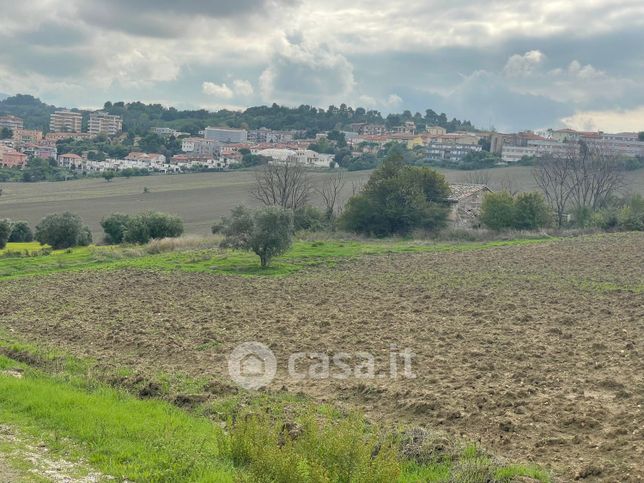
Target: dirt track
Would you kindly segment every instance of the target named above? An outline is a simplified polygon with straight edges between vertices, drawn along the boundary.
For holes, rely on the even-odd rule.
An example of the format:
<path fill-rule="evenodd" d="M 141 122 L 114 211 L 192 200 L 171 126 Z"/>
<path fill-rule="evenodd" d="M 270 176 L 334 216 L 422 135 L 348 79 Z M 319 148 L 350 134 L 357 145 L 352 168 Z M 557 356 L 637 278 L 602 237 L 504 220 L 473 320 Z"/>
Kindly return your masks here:
<path fill-rule="evenodd" d="M 532 461 L 553 468 L 564 481 L 583 476 L 588 481 L 642 481 L 644 477 L 644 308 L 642 255 L 644 234 L 618 234 L 472 252 L 376 256 L 339 264 L 335 269 L 312 269 L 283 279 L 261 278 L 247 279 L 206 274 L 123 272 L 69 274 L 0 282 L 0 326 L 22 338 L 96 358 L 104 365 L 129 365 L 152 376 L 161 370 L 208 377 L 228 385 L 226 356 L 237 343 L 255 340 L 268 344 L 278 357 L 278 375 L 271 388 L 302 391 L 316 398 L 362 408 L 374 419 L 432 425 L 476 441 L 511 460 Z M 300 351 L 329 353 L 367 351 L 375 355 L 379 376 L 388 366 L 390 344 L 413 350 L 415 379 L 293 380 L 286 372 L 288 354 Z"/>

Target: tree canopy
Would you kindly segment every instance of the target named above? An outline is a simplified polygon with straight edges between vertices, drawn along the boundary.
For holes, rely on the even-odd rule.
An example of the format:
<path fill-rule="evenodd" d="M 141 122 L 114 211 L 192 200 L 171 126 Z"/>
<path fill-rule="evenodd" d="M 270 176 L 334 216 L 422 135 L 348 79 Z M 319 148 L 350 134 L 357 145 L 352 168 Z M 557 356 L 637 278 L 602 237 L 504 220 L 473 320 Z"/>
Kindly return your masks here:
<path fill-rule="evenodd" d="M 395 234 L 404 235 L 417 228 L 429 230 L 439 229 L 445 225 L 448 211 L 446 203 L 450 190 L 443 175 L 427 167 L 418 167 L 406 165 L 402 156 L 394 152 L 387 157 L 371 176 L 361 193 L 350 199 L 340 220 L 340 225 L 347 230 L 371 235 L 384 236 Z"/>
<path fill-rule="evenodd" d="M 297 107 L 281 106 L 275 103 L 270 106 L 255 106 L 242 111 L 235 111 L 224 109 L 213 112 L 204 109 L 192 110 L 179 110 L 173 107 L 166 107 L 160 104 L 145 104 L 141 102 L 113 102 L 107 101 L 102 108 L 110 114 L 123 116 L 123 131 L 143 136 L 148 133 L 151 127 L 168 127 L 194 135 L 209 125 L 235 128 L 258 129 L 262 127 L 277 130 L 290 130 L 303 131 L 306 137 L 311 137 L 322 131 L 338 131 L 334 136 L 342 145 L 339 130 L 347 130 L 352 123 L 367 123 L 384 124 L 391 127 L 410 121 L 415 123 L 417 129 L 423 129 L 427 126 L 440 125 L 449 131 L 460 130 L 474 130 L 474 126 L 469 122 L 455 119 L 449 120 L 446 114 L 427 109 L 424 114 L 409 111 L 384 117 L 379 111 L 360 107 L 354 108 L 345 104 L 338 106 L 331 105 L 327 109 L 304 105 Z M 46 104 L 33 96 L 20 94 L 0 101 L 0 114 L 13 114 L 24 119 L 26 127 L 47 131 L 49 123 L 49 116 L 58 107 Z"/>

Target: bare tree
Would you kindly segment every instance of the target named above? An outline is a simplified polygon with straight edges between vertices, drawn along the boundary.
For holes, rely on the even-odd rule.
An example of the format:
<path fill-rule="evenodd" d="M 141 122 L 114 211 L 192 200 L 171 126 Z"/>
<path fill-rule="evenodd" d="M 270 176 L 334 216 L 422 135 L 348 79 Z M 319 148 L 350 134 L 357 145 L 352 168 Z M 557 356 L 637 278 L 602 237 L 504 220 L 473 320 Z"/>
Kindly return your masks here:
<path fill-rule="evenodd" d="M 468 171 L 465 175 L 461 177 L 461 182 L 471 184 L 490 185 L 491 179 L 490 173 L 487 171 Z"/>
<path fill-rule="evenodd" d="M 598 145 L 589 146 L 582 142 L 577 156 L 572 159 L 573 167 L 569 183 L 572 191 L 572 201 L 577 209 L 588 208 L 596 210 L 605 204 L 608 198 L 624 186 L 624 172 L 618 161 L 617 156 L 612 152 Z"/>
<path fill-rule="evenodd" d="M 338 170 L 329 177 L 325 179 L 320 188 L 316 189 L 324 204 L 326 214 L 330 220 L 334 218 L 338 209 L 337 205 L 338 199 L 346 184 L 345 176 L 343 171 Z"/>
<path fill-rule="evenodd" d="M 560 228 L 563 224 L 564 216 L 573 192 L 571 185 L 571 181 L 574 162 L 576 154 L 572 148 L 568 152 L 555 156 L 556 155 L 545 156 L 537 159 L 533 172 L 533 176 L 536 183 L 542 191 L 546 199 L 554 210 L 557 223 Z"/>
<path fill-rule="evenodd" d="M 508 193 L 513 196 L 517 195 L 519 193 L 519 189 L 517 187 L 515 178 L 506 173 L 506 174 L 494 183 L 495 188 L 499 191 Z"/>
<path fill-rule="evenodd" d="M 363 189 L 366 183 L 366 182 L 362 180 L 357 180 L 359 181 L 352 181 L 351 186 L 351 190 L 352 196 L 355 196 L 360 193 Z"/>
<path fill-rule="evenodd" d="M 294 161 L 288 160 L 280 163 L 267 163 L 262 170 L 256 171 L 256 183 L 250 194 L 253 198 L 266 206 L 278 206 L 283 208 L 296 210 L 306 205 L 310 197 L 312 189 L 309 173 L 303 165 Z"/>

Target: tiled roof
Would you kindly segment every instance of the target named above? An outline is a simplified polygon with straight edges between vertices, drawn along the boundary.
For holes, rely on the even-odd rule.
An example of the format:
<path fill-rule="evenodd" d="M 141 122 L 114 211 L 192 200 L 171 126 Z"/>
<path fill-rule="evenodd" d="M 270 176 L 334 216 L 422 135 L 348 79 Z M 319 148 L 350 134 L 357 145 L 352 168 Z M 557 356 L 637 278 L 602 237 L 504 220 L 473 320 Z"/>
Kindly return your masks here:
<path fill-rule="evenodd" d="M 453 201 L 457 201 L 472 195 L 481 191 L 491 191 L 486 185 L 482 184 L 450 184 L 449 187 L 451 191 L 451 194 L 448 200 Z"/>

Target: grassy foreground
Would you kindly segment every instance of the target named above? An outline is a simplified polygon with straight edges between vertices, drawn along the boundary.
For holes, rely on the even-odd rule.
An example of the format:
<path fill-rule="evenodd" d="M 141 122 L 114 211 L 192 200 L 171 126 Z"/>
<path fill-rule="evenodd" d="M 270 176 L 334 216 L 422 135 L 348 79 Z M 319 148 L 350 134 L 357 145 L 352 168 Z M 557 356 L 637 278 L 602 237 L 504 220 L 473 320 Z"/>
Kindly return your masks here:
<path fill-rule="evenodd" d="M 128 268 L 233 274 L 252 276 L 284 276 L 310 266 L 323 265 L 332 266 L 340 261 L 362 256 L 392 253 L 471 251 L 506 246 L 543 243 L 555 238 L 535 238 L 500 241 L 451 243 L 427 243 L 411 241 L 344 241 L 336 240 L 314 241 L 296 241 L 286 254 L 274 260 L 271 266 L 265 269 L 259 267 L 258 257 L 251 253 L 221 249 L 216 246 L 216 241 L 164 241 L 144 247 L 132 246 L 95 246 L 53 251 L 41 248 L 37 243 L 10 243 L 4 250 L 0 250 L 0 279 L 21 277 L 27 275 L 42 275 L 61 271 Z"/>
<path fill-rule="evenodd" d="M 341 413 L 333 408 L 288 396 L 242 394 L 187 412 L 161 400 L 141 400 L 83 374 L 89 366 L 85 362 L 51 354 L 50 361 L 58 361 L 56 371 L 37 368 L 5 356 L 0 356 L 0 421 L 42 441 L 54 455 L 62 455 L 69 460 L 81 461 L 105 475 L 132 481 L 184 481 L 377 482 L 458 481 L 473 483 L 493 481 L 510 482 L 521 476 L 528 476 L 544 482 L 550 481 L 548 473 L 535 467 L 519 465 L 503 465 L 477 447 L 435 436 L 422 439 L 410 438 L 403 432 L 385 432 L 358 415 Z M 9 348 L 15 351 L 17 346 L 1 343 L 4 353 Z M 31 348 L 34 360 L 43 356 Z M 21 354 L 29 354 L 25 346 L 20 346 Z M 209 419 L 200 414 L 218 414 Z"/>

